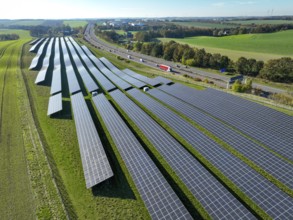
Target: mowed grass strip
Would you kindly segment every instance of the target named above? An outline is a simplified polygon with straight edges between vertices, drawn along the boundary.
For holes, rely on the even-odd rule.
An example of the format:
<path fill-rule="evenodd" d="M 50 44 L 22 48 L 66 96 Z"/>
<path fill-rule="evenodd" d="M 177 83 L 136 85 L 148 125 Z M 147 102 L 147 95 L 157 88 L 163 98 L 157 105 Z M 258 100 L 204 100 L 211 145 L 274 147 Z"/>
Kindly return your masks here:
<path fill-rule="evenodd" d="M 275 33 L 263 34 L 252 34 L 238 35 L 222 37 L 209 37 L 205 36 L 199 37 L 193 37 L 181 39 L 167 38 L 159 38 L 161 41 L 166 42 L 173 40 L 179 43 L 187 44 L 193 47 L 201 48 L 205 48 L 207 52 L 216 53 L 220 53 L 228 56 L 232 59 L 237 59 L 241 56 L 244 56 L 248 58 L 255 58 L 260 60 L 264 60 L 273 59 L 286 56 L 293 57 L 293 40 L 292 36 L 293 34 L 293 30 L 288 30 Z"/>
<path fill-rule="evenodd" d="M 20 54 L 22 42 L 15 42 L 13 45 L 9 46 L 0 61 L 0 104 L 1 108 L 0 123 L 0 192 L 1 196 L 0 203 L 0 207 L 1 219 L 30 219 L 34 218 L 35 201 L 31 186 L 26 163 L 26 156 L 23 142 L 20 113 L 21 110 L 18 105 L 17 100 L 17 81 L 19 76 L 18 59 Z"/>

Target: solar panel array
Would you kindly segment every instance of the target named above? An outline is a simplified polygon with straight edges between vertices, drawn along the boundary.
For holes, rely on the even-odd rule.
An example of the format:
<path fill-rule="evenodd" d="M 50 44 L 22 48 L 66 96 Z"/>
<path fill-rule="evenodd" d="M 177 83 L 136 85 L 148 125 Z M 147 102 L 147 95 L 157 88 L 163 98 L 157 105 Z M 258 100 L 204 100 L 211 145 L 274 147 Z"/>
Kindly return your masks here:
<path fill-rule="evenodd" d="M 73 112 L 76 129 L 77 134 L 84 173 L 87 188 L 90 188 L 99 183 L 113 176 L 113 172 L 111 168 L 102 144 L 89 111 L 87 105 L 81 92 L 71 96 L 71 101 Z"/>
<path fill-rule="evenodd" d="M 42 44 L 39 49 L 36 55 L 33 59 L 29 68 L 30 70 L 31 68 L 31 70 L 36 68 L 39 62 L 40 58 L 44 51 L 45 46 L 47 43 L 49 39 L 48 38 L 46 39 L 42 42 Z"/>
<path fill-rule="evenodd" d="M 71 40 L 66 42 L 69 48 L 69 50 L 73 59 L 73 63 L 75 64 L 78 71 L 88 92 L 90 92 L 97 91 L 99 88 L 92 78 L 89 73 L 84 66 L 81 61 L 78 55 L 71 42 L 71 41 L 75 41 L 71 38 Z"/>
<path fill-rule="evenodd" d="M 33 40 L 28 44 L 32 45 L 36 44 L 40 39 L 41 38 L 38 38 Z"/>
<path fill-rule="evenodd" d="M 29 51 L 30 52 L 37 52 L 37 47 L 42 44 L 42 42 L 46 39 L 44 38 L 40 38 L 42 39 L 38 39 L 40 40 L 32 46 Z"/>
<path fill-rule="evenodd" d="M 191 119 L 200 125 L 208 130 L 216 136 L 221 139 L 246 157 L 252 161 L 264 170 L 282 182 L 290 188 L 293 189 L 293 165 L 286 162 L 278 157 L 274 154 L 268 151 L 257 144 L 219 121 L 195 108 L 185 102 L 178 99 L 172 96 L 157 89 L 152 89 L 147 92 L 157 99 L 163 102 Z"/>
<path fill-rule="evenodd" d="M 59 93 L 55 95 L 50 97 L 49 100 L 48 109 L 47 114 L 48 116 L 56 113 L 61 111 L 62 109 L 62 95 L 63 94 Z"/>
<path fill-rule="evenodd" d="M 64 38 L 61 38 L 61 49 L 62 47 L 63 56 L 66 72 L 67 79 L 69 87 L 70 94 L 73 94 L 81 90 L 81 88 L 80 87 L 72 65 L 71 62 L 69 55 Z"/>
<path fill-rule="evenodd" d="M 84 61 L 93 75 L 100 84 L 106 91 L 110 91 L 115 89 L 116 87 L 113 83 L 104 76 L 93 64 L 94 63 L 98 61 L 99 61 L 97 57 L 94 56 L 86 46 L 82 46 L 82 48 L 85 52 L 86 54 L 90 59 L 90 60 L 86 57 L 82 57 Z"/>
<path fill-rule="evenodd" d="M 123 110 L 138 127 L 163 157 L 166 162 L 170 165 L 177 175 L 189 189 L 191 193 L 195 196 L 212 218 L 217 219 L 254 219 L 253 215 L 211 174 L 186 150 L 163 128 L 118 89 L 110 93 L 111 97 L 116 101 Z M 109 118 L 112 113 L 108 112 Z M 120 135 L 124 137 L 126 135 Z"/>
<path fill-rule="evenodd" d="M 56 38 L 55 41 L 54 63 L 54 67 L 52 75 L 51 89 L 50 93 L 51 95 L 62 91 L 61 71 L 61 65 L 60 48 L 60 42 L 59 38 Z"/>
<path fill-rule="evenodd" d="M 160 76 L 153 78 L 163 84 L 170 84 L 174 82 L 172 81 L 171 80 L 161 76 Z"/>
<path fill-rule="evenodd" d="M 292 142 L 279 137 L 274 134 L 263 129 L 256 127 L 253 123 L 248 123 L 244 120 L 239 117 L 232 114 L 223 109 L 218 105 L 209 102 L 207 97 L 201 97 L 195 90 L 179 84 L 175 84 L 170 86 L 161 86 L 160 89 L 184 101 L 189 103 L 194 106 L 214 116 L 231 125 L 240 131 L 247 135 L 248 135 L 264 144 L 276 152 L 288 159 L 293 160 L 293 153 Z M 231 104 L 228 105 L 231 106 Z"/>
<path fill-rule="evenodd" d="M 222 108 L 231 114 L 235 115 L 241 118 L 247 122 L 251 123 L 260 128 L 268 131 L 273 133 L 278 136 L 293 142 L 293 117 L 291 117 L 282 113 L 267 107 L 241 98 L 233 95 L 212 89 L 206 89 L 202 95 L 204 97 L 208 97 L 208 101 L 217 104 Z"/>
<path fill-rule="evenodd" d="M 269 215 L 273 218 L 288 219 L 293 218 L 293 199 L 277 187 L 238 158 L 237 158 L 202 133 L 182 118 L 147 95 L 136 89 L 132 89 L 128 91 L 131 96 L 163 121 L 182 137 L 212 164 L 219 170 L 229 179 L 245 194 Z"/>
<path fill-rule="evenodd" d="M 119 87 L 124 90 L 126 90 L 133 87 L 130 84 L 123 80 L 108 69 L 107 69 L 103 63 L 108 61 L 104 58 L 100 58 L 100 60 L 96 60 L 94 61 L 97 66 L 106 77 L 108 78 L 115 84 Z"/>
<path fill-rule="evenodd" d="M 139 80 L 127 74 L 120 70 L 116 67 L 108 60 L 105 58 L 102 59 L 102 60 L 105 65 L 115 74 L 119 77 L 126 81 L 127 82 L 139 88 L 142 88 L 147 85 L 146 84 Z"/>
<path fill-rule="evenodd" d="M 101 94 L 94 97 L 93 98 L 94 103 L 104 122 L 119 152 L 123 159 L 130 174 L 149 212 L 152 219 L 192 219 L 192 218 L 184 206 L 163 176 L 152 160 L 145 151 L 139 142 L 116 111 L 103 94 Z"/>
<path fill-rule="evenodd" d="M 124 69 L 123 72 L 143 82 L 147 84 L 152 86 L 156 86 L 161 84 L 161 82 L 153 78 L 149 78 L 140 74 L 136 73 L 133 71 L 129 69 Z"/>
<path fill-rule="evenodd" d="M 47 49 L 45 57 L 44 56 L 42 67 L 37 76 L 36 81 L 35 79 L 35 84 L 37 84 L 43 82 L 45 80 L 48 69 L 50 64 L 50 60 L 52 53 L 51 54 L 54 41 L 54 38 L 51 38 L 47 47 Z"/>

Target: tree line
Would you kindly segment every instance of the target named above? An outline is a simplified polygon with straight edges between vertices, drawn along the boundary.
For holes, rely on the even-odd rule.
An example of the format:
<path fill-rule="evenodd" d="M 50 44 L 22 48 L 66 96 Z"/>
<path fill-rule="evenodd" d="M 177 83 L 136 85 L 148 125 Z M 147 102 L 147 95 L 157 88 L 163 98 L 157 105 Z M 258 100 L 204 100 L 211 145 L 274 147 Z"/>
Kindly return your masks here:
<path fill-rule="evenodd" d="M 293 83 L 293 61 L 290 57 L 270 60 L 266 63 L 250 58 L 241 57 L 235 62 L 228 57 L 220 54 L 219 53 L 213 54 L 207 52 L 203 49 L 193 48 L 186 44 L 179 44 L 174 41 L 170 41 L 165 43 L 159 42 L 136 42 L 134 45 L 130 44 L 126 45 L 126 48 L 148 55 L 164 59 L 170 61 L 178 62 L 188 66 L 214 69 L 234 73 L 238 73 L 247 76 L 258 77 L 276 82 Z"/>
<path fill-rule="evenodd" d="M 0 41 L 12 40 L 16 40 L 19 39 L 19 35 L 15 34 L 0 34 Z"/>

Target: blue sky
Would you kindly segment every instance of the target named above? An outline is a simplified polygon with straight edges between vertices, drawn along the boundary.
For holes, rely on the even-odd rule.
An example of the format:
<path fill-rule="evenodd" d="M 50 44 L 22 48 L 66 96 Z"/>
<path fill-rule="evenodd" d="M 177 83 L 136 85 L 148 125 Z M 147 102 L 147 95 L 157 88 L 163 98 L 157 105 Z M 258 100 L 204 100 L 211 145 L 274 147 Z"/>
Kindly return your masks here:
<path fill-rule="evenodd" d="M 4 0 L 1 4 L 1 8 L 0 19 L 20 19 L 31 18 L 36 19 L 41 18 L 45 19 L 84 18 L 128 17 L 200 17 L 233 16 L 257 16 L 280 15 L 293 15 L 293 0 L 206 0 L 145 0 L 141 1 L 135 0 L 53 0 Z"/>

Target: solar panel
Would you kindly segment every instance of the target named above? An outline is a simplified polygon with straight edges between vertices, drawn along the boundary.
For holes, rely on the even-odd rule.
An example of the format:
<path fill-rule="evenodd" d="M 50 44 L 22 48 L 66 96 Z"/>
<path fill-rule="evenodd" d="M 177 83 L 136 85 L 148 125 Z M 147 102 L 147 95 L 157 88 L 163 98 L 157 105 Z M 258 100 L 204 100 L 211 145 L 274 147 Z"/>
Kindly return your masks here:
<path fill-rule="evenodd" d="M 208 97 L 208 101 L 218 105 L 223 109 L 230 113 L 235 115 L 245 120 L 246 122 L 251 123 L 258 127 L 273 133 L 278 136 L 282 137 L 291 141 L 293 141 L 293 129 L 291 129 L 293 126 L 293 117 L 291 117 L 282 113 L 262 105 L 243 99 L 239 97 L 235 96 L 213 89 L 207 89 L 203 91 L 202 97 Z"/>
<path fill-rule="evenodd" d="M 142 88 L 147 85 L 141 81 L 137 80 L 139 79 L 133 78 L 134 77 L 128 75 L 113 65 L 110 61 L 105 58 L 101 58 L 102 62 L 116 75 L 127 82 L 139 88 Z"/>
<path fill-rule="evenodd" d="M 64 38 L 61 38 L 61 46 L 63 54 L 63 57 L 65 65 L 67 79 L 69 87 L 70 94 L 73 94 L 81 90 L 73 68 L 71 62 L 68 52 L 65 42 Z"/>
<path fill-rule="evenodd" d="M 55 41 L 55 45 L 54 62 L 54 67 L 52 75 L 51 91 L 50 92 L 51 95 L 62 91 L 61 73 L 61 66 L 60 53 L 60 49 L 59 42 L 60 42 L 59 38 L 56 38 Z"/>
<path fill-rule="evenodd" d="M 170 166 L 181 180 L 188 188 L 192 194 L 202 205 L 212 218 L 217 219 L 254 219 L 253 215 L 210 173 L 183 147 L 163 128 L 119 90 L 116 90 L 110 93 L 111 97 L 117 102 L 122 109 L 138 127 L 158 151 L 163 158 Z M 111 113 L 108 114 L 110 118 Z"/>
<path fill-rule="evenodd" d="M 73 46 L 73 44 L 69 41 L 68 40 L 67 44 L 69 48 L 69 50 L 72 56 L 74 64 L 75 64 L 78 71 L 88 92 L 90 92 L 97 91 L 99 88 L 92 78 L 89 73 L 85 68 L 80 59 L 76 51 Z M 73 39 L 72 40 L 73 42 Z"/>
<path fill-rule="evenodd" d="M 32 46 L 29 51 L 30 52 L 37 52 L 37 48 L 41 43 L 42 45 L 42 42 L 46 39 L 44 38 L 40 38 L 42 39 L 38 39 L 40 40 Z"/>
<path fill-rule="evenodd" d="M 40 39 L 41 38 L 38 38 L 33 40 L 28 44 L 32 45 L 36 44 Z"/>
<path fill-rule="evenodd" d="M 47 47 L 46 55 L 45 56 L 43 60 L 43 65 L 37 76 L 36 81 L 35 79 L 35 84 L 37 84 L 43 82 L 45 80 L 46 76 L 50 63 L 50 58 L 52 54 L 51 51 L 52 53 L 52 47 L 54 42 L 54 38 L 51 38 L 51 39 Z"/>
<path fill-rule="evenodd" d="M 140 74 L 136 73 L 133 71 L 129 69 L 125 69 L 122 71 L 129 75 L 139 80 L 144 82 L 149 85 L 154 86 L 160 85 L 161 83 L 161 82 L 153 78 L 149 78 Z"/>
<path fill-rule="evenodd" d="M 109 79 L 116 85 L 121 88 L 121 89 L 126 90 L 130 88 L 132 88 L 132 86 L 128 83 L 123 80 L 117 76 L 115 74 L 105 67 L 105 65 L 98 59 L 93 60 L 93 61 L 95 64 L 104 75 Z"/>
<path fill-rule="evenodd" d="M 49 39 L 45 39 L 39 49 L 36 55 L 33 59 L 29 68 L 30 70 L 35 69 L 40 61 L 40 58 L 44 51 L 45 46 L 47 43 Z"/>
<path fill-rule="evenodd" d="M 76 129 L 82 163 L 86 185 L 87 188 L 90 188 L 107 179 L 113 176 L 113 172 L 111 168 L 102 144 L 89 111 L 87 105 L 81 92 L 71 96 L 71 101 L 73 112 Z"/>
<path fill-rule="evenodd" d="M 49 100 L 48 109 L 47 114 L 48 116 L 56 113 L 62 111 L 63 107 L 62 106 L 62 95 L 63 94 L 59 93 L 55 95 L 50 97 Z"/>
<path fill-rule="evenodd" d="M 101 94 L 94 97 L 93 98 L 94 103 L 106 126 L 127 168 L 149 212 L 152 219 L 172 219 L 172 216 L 176 216 L 176 219 L 192 219 L 192 218 L 184 206 L 163 176 L 152 160 L 145 151 L 139 142 L 116 111 L 103 94 Z"/>
<path fill-rule="evenodd" d="M 157 99 L 173 108 L 177 111 L 183 114 L 191 119 L 195 122 L 208 130 L 216 136 L 221 139 L 246 157 L 252 161 L 264 170 L 289 187 L 289 188 L 293 189 L 293 166 L 260 146 L 254 142 L 248 139 L 244 136 L 219 121 L 195 108 L 185 102 L 178 99 L 172 96 L 157 89 L 152 89 L 147 92 Z"/>
<path fill-rule="evenodd" d="M 290 217 L 293 218 L 293 202 L 292 198 L 264 177 L 258 173 L 241 160 L 230 153 L 179 116 L 164 106 L 137 89 L 132 89 L 126 92 L 139 102 L 150 111 L 158 117 L 183 138 L 214 166 L 224 174 L 229 179 L 245 194 L 269 215 L 273 218 L 278 218 L 282 219 Z"/>
<path fill-rule="evenodd" d="M 163 84 L 170 84 L 174 82 L 164 77 L 160 76 L 157 77 L 155 77 L 154 80 L 156 80 Z"/>
<path fill-rule="evenodd" d="M 202 110 L 210 114 L 219 119 L 232 126 L 236 129 L 260 142 L 270 148 L 277 153 L 288 159 L 293 160 L 293 153 L 292 142 L 284 139 L 277 136 L 273 133 L 266 130 L 260 128 L 251 123 L 247 123 L 247 122 L 239 117 L 232 114 L 223 109 L 218 105 L 213 104 L 208 101 L 208 97 L 201 97 L 194 89 L 178 84 L 173 85 L 169 86 L 162 85 L 160 89 Z M 231 104 L 228 105 L 231 106 Z"/>

